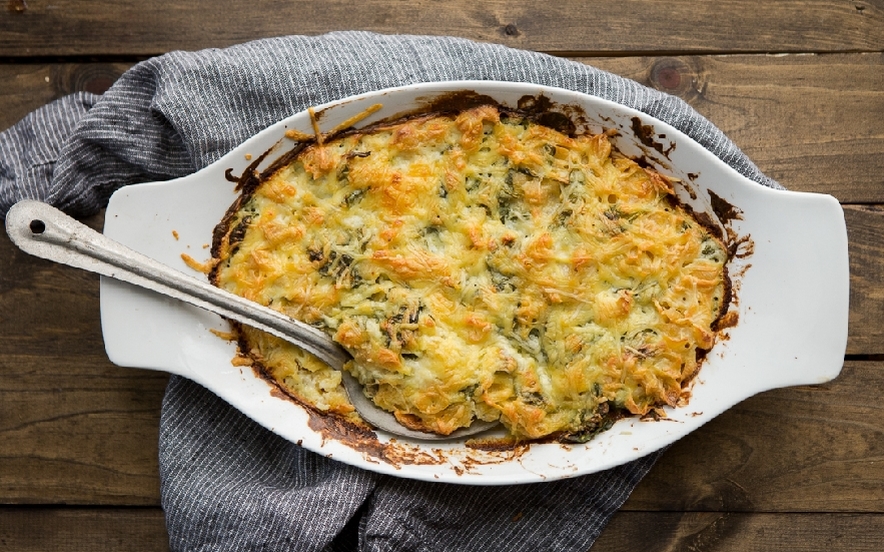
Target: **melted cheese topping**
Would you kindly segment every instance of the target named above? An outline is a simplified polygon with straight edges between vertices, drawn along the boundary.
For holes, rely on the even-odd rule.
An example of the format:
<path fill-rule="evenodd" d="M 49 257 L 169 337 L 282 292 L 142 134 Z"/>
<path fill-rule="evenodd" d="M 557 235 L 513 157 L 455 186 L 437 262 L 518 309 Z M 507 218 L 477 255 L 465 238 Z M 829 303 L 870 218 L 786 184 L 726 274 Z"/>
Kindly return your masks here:
<path fill-rule="evenodd" d="M 388 124 L 306 147 L 294 161 L 256 186 L 226 223 L 227 234 L 216 249 L 218 265 L 214 280 L 219 286 L 323 329 L 349 350 L 356 359 L 347 366 L 373 400 L 409 426 L 446 434 L 475 420 L 500 420 L 516 438 L 531 439 L 554 435 L 582 441 L 605 427 L 614 411 L 645 415 L 683 400 L 685 386 L 698 370 L 698 357 L 714 343 L 712 325 L 726 305 L 726 249 L 672 200 L 671 181 L 615 153 L 605 135 L 569 136 L 487 105 L 451 116 L 435 115 Z M 355 417 L 340 384 L 340 376 L 305 352 L 261 332 L 243 328 L 244 351 L 294 395 L 321 410 Z"/>

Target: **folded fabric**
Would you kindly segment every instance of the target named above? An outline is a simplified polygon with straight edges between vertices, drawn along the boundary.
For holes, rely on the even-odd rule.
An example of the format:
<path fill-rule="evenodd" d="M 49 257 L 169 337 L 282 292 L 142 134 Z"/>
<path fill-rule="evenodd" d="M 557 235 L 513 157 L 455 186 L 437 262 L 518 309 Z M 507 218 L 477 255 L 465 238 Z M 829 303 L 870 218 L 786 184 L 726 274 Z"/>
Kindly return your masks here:
<path fill-rule="evenodd" d="M 470 79 L 532 82 L 581 91 L 639 109 L 682 130 L 747 177 L 765 186 L 780 187 L 756 168 L 722 132 L 679 99 L 585 65 L 545 55 L 447 37 L 386 36 L 360 32 L 343 32 L 314 37 L 295 36 L 257 41 L 221 50 L 175 52 L 137 64 L 101 97 L 83 93 L 65 98 L 33 113 L 0 136 L 0 214 L 21 198 L 43 199 L 77 216 L 97 213 L 116 189 L 127 184 L 184 176 L 206 166 L 261 129 L 305 108 L 358 93 L 417 82 Z M 657 454 L 605 472 L 556 482 L 504 487 L 473 487 L 412 481 L 374 474 L 311 453 L 268 432 L 194 382 L 172 376 L 163 404 L 159 447 L 162 500 L 172 550 L 444 550 L 457 551 L 586 550 L 656 460 Z"/>

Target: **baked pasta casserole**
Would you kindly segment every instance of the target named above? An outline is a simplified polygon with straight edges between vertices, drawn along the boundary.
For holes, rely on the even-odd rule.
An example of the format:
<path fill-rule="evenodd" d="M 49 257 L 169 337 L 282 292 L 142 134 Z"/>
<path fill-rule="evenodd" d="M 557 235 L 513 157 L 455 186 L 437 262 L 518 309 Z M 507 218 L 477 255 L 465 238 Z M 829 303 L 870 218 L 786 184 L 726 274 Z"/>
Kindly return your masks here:
<path fill-rule="evenodd" d="M 366 395 L 408 427 L 445 435 L 476 420 L 499 420 L 516 440 L 547 439 L 585 441 L 624 415 L 652 416 L 683 402 L 701 360 L 717 338 L 713 327 L 729 303 L 726 246 L 675 199 L 672 180 L 615 152 L 605 133 L 572 135 L 541 124 L 536 117 L 488 104 L 455 112 L 418 115 L 297 144 L 287 162 L 246 187 L 214 234 L 212 282 L 220 287 L 320 328 L 353 354 L 347 369 L 363 384 Z M 297 347 L 257 330 L 236 325 L 241 354 L 296 399 L 320 411 L 359 421 L 343 390 L 339 374 Z"/>

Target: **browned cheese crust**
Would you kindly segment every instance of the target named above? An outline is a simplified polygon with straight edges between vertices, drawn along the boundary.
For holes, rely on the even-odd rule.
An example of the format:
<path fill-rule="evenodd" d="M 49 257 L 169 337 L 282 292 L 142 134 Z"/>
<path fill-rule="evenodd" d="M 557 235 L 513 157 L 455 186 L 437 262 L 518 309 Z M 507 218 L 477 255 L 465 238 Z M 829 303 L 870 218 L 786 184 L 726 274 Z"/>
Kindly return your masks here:
<path fill-rule="evenodd" d="M 409 426 L 446 434 L 477 419 L 500 420 L 516 439 L 560 438 L 586 441 L 618 415 L 649 415 L 682 402 L 703 355 L 715 343 L 714 323 L 727 308 L 726 247 L 674 200 L 672 180 L 615 152 L 605 134 L 570 136 L 494 106 L 483 106 L 449 114 L 433 114 L 386 123 L 300 147 L 277 171 L 251 184 L 216 232 L 214 284 L 320 328 L 346 347 L 355 359 L 347 366 L 373 400 Z M 257 330 L 238 328 L 241 350 L 293 396 L 323 412 L 357 419 L 335 372 L 298 348 Z"/>

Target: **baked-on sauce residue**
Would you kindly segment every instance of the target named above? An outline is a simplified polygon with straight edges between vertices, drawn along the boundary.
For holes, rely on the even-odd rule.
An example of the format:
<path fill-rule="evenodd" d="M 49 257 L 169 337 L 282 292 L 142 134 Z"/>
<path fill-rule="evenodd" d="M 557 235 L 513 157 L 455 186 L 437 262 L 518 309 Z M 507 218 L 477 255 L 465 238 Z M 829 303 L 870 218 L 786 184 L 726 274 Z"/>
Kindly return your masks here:
<path fill-rule="evenodd" d="M 675 148 L 675 143 L 671 141 L 667 147 L 656 138 L 665 138 L 665 135 L 658 135 L 652 125 L 646 125 L 637 117 L 631 118 L 633 133 L 643 145 L 654 149 L 665 156 L 668 156 Z"/>

